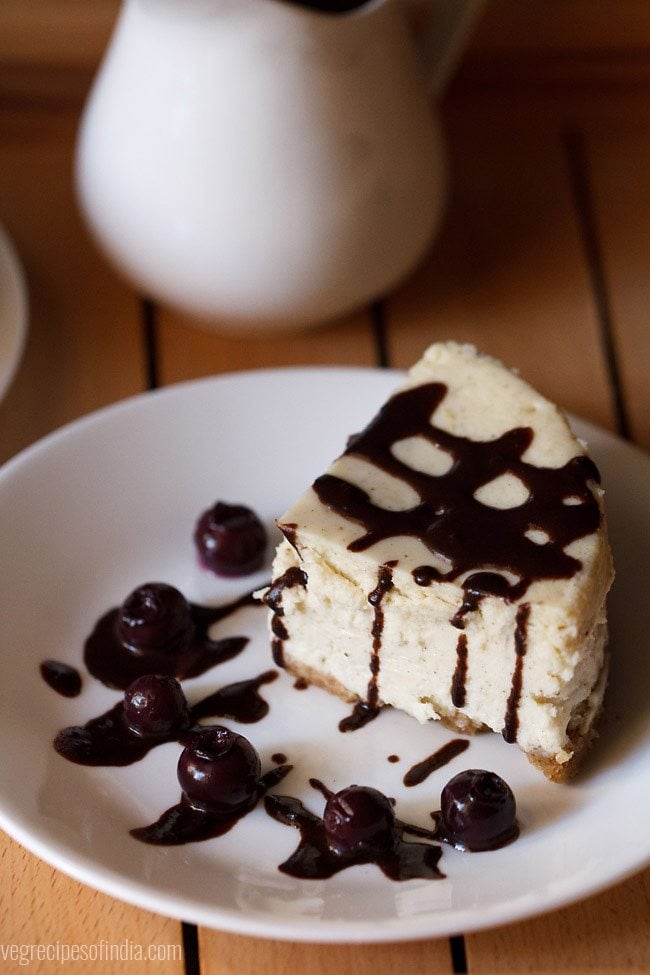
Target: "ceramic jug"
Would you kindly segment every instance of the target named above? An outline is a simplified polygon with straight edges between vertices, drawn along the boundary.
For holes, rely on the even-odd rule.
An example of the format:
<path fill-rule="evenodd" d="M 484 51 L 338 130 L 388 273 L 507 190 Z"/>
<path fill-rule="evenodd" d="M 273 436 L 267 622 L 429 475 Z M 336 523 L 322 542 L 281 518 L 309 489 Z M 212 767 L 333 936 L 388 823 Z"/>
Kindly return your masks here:
<path fill-rule="evenodd" d="M 429 31 L 419 53 L 406 23 L 404 0 L 364 0 L 341 14 L 314 9 L 313 0 L 126 0 L 83 116 L 77 151 L 77 189 L 83 212 L 107 256 L 146 294 L 225 327 L 286 327 L 328 321 L 385 293 L 417 263 L 436 231 L 444 198 L 445 178 L 444 152 L 430 98 L 475 5 L 471 0 L 429 0 L 437 6 L 438 28 Z"/>

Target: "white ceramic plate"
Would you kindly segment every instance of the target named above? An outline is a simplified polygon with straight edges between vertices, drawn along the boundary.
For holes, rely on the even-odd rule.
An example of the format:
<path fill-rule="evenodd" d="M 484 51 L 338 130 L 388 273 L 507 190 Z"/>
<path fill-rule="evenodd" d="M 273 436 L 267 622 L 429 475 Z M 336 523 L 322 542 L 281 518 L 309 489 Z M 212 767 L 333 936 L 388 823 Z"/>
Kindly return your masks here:
<path fill-rule="evenodd" d="M 583 775 L 571 786 L 552 785 L 498 735 L 476 736 L 467 752 L 414 789 L 401 785 L 404 771 L 452 737 L 448 731 L 388 710 L 363 729 L 343 736 L 336 728 L 349 706 L 315 688 L 297 692 L 286 675 L 262 689 L 272 709 L 259 725 L 237 726 L 258 747 L 267 768 L 275 751 L 285 752 L 297 768 L 278 790 L 299 796 L 318 813 L 324 800 L 306 784 L 315 775 L 336 789 L 354 782 L 372 785 L 397 798 L 398 814 L 406 820 L 426 825 L 447 779 L 465 767 L 487 767 L 503 775 L 517 794 L 522 835 L 515 844 L 493 853 L 464 854 L 445 848 L 441 863 L 446 880 L 391 882 L 373 865 L 354 867 L 327 881 L 299 881 L 281 874 L 276 867 L 296 846 L 298 833 L 270 819 L 260 806 L 223 838 L 176 848 L 148 847 L 129 837 L 129 828 L 151 822 L 180 796 L 174 773 L 180 746 L 166 743 L 137 765 L 121 769 L 84 768 L 68 763 L 53 751 L 50 740 L 61 726 L 84 721 L 112 704 L 119 695 L 86 678 L 81 696 L 73 700 L 58 697 L 39 677 L 38 662 L 50 656 L 81 666 L 83 641 L 98 616 L 143 581 L 167 580 L 197 600 L 222 602 L 269 577 L 268 570 L 240 583 L 217 581 L 196 568 L 191 538 L 195 517 L 218 498 L 251 504 L 269 525 L 340 450 L 348 433 L 359 429 L 397 383 L 397 374 L 370 370 L 308 369 L 249 373 L 178 386 L 130 400 L 71 425 L 20 455 L 0 472 L 0 558 L 3 569 L 0 701 L 0 825 L 38 855 L 73 876 L 115 896 L 165 914 L 232 931 L 295 940 L 355 942 L 406 939 L 468 931 L 529 916 L 585 896 L 644 866 L 649 856 L 648 720 L 644 714 L 648 669 L 646 605 L 650 588 L 650 462 L 647 456 L 599 429 L 577 422 L 604 474 L 618 575 L 611 601 L 613 672 L 601 740 Z M 225 683 L 260 673 L 270 665 L 263 609 L 252 607 L 222 623 L 222 634 L 250 634 L 253 642 L 240 657 L 185 685 L 190 701 Z M 387 763 L 391 752 L 400 755 L 400 764 Z"/>
<path fill-rule="evenodd" d="M 0 401 L 7 390 L 13 378 L 24 349 L 27 329 L 27 294 L 23 272 L 13 245 L 1 223 L 0 225 Z"/>

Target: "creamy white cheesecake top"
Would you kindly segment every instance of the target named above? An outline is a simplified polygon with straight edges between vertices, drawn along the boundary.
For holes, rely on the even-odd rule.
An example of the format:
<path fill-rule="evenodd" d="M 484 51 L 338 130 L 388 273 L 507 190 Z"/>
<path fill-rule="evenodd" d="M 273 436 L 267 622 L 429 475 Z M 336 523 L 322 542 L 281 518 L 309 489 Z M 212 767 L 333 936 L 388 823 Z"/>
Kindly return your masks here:
<path fill-rule="evenodd" d="M 571 606 L 576 622 L 602 600 L 611 580 L 611 560 L 606 540 L 598 472 L 586 454 L 586 446 L 574 436 L 563 413 L 516 374 L 471 346 L 447 342 L 432 345 L 409 373 L 405 382 L 362 433 L 351 437 L 346 451 L 277 522 L 298 551 L 304 546 L 328 559 L 334 569 L 372 589 L 379 566 L 392 561 L 394 585 L 417 602 L 426 598 L 428 583 L 437 582 L 438 596 L 447 597 L 451 609 L 473 588 L 517 602 L 550 603 L 559 609 Z"/>

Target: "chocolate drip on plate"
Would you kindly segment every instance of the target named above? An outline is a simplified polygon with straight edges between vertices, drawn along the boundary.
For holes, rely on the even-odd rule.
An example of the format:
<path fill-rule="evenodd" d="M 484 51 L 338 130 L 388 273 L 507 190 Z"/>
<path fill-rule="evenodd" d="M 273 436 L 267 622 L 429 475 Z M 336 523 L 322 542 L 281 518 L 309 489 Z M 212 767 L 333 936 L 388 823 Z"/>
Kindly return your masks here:
<path fill-rule="evenodd" d="M 412 766 L 404 775 L 403 782 L 405 786 L 412 787 L 420 784 L 434 772 L 447 764 L 467 749 L 470 743 L 467 739 L 453 739 L 425 759 Z"/>
<path fill-rule="evenodd" d="M 202 718 L 219 716 L 233 719 L 241 723 L 254 723 L 263 719 L 269 711 L 269 705 L 259 694 L 260 686 L 273 682 L 278 676 L 277 671 L 269 670 L 255 678 L 234 683 L 221 688 L 192 707 L 191 712 L 192 720 L 197 721 Z"/>
<path fill-rule="evenodd" d="M 82 684 L 81 676 L 76 668 L 67 664 L 53 660 L 45 660 L 40 665 L 40 674 L 47 684 L 55 691 L 61 695 L 70 698 L 78 696 L 81 690 Z"/>
<path fill-rule="evenodd" d="M 381 708 L 370 706 L 366 701 L 357 701 L 354 706 L 351 714 L 340 720 L 338 726 L 338 730 L 343 733 L 350 732 L 358 730 L 366 725 L 376 718 L 380 712 Z"/>

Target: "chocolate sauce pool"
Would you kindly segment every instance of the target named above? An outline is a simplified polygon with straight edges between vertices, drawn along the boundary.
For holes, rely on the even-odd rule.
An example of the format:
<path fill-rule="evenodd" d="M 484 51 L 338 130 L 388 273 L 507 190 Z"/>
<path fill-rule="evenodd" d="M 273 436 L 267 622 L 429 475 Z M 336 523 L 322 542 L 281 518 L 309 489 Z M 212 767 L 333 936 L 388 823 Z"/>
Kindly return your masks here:
<path fill-rule="evenodd" d="M 300 840 L 297 849 L 278 869 L 284 873 L 302 879 L 325 879 L 347 868 L 364 863 L 374 863 L 391 879 L 399 881 L 416 878 L 439 879 L 444 877 L 437 865 L 442 852 L 439 846 L 405 841 L 404 834 L 411 834 L 431 840 L 436 840 L 435 831 L 426 830 L 395 819 L 393 828 L 385 849 L 364 854 L 343 854 L 334 852 L 330 847 L 322 818 L 309 811 L 298 799 L 289 796 L 273 795 L 265 797 L 265 809 L 271 817 L 300 831 Z M 312 778 L 309 783 L 327 798 L 333 794 L 317 779 Z"/>
<path fill-rule="evenodd" d="M 189 727 L 184 731 L 166 736 L 142 736 L 135 732 L 127 722 L 121 700 L 109 710 L 81 726 L 72 726 L 61 730 L 54 740 L 54 748 L 63 757 L 78 764 L 93 766 L 124 766 L 138 761 L 157 746 L 174 740 L 185 745 L 203 728 L 195 723 L 202 718 L 225 717 L 244 723 L 252 723 L 262 720 L 268 712 L 269 706 L 259 693 L 260 686 L 271 682 L 278 677 L 277 671 L 271 670 L 249 680 L 240 681 L 226 686 L 211 694 L 190 708 Z"/>
<path fill-rule="evenodd" d="M 211 839 L 225 834 L 244 816 L 253 809 L 261 797 L 286 777 L 292 769 L 292 765 L 282 765 L 265 773 L 260 779 L 257 790 L 250 803 L 237 810 L 226 813 L 219 813 L 201 810 L 191 805 L 183 795 L 179 803 L 163 812 L 157 821 L 147 826 L 131 829 L 130 833 L 133 837 L 148 844 L 170 846 Z"/>
<path fill-rule="evenodd" d="M 102 616 L 84 645 L 84 661 L 90 673 L 107 686 L 124 690 L 137 678 L 152 673 L 175 677 L 180 680 L 198 676 L 216 665 L 227 661 L 238 655 L 249 642 L 247 637 L 232 637 L 214 640 L 209 637 L 208 630 L 214 624 L 224 619 L 242 607 L 260 605 L 251 592 L 227 604 L 217 607 L 206 607 L 190 603 L 193 631 L 172 652 L 150 651 L 136 652 L 124 644 L 118 634 L 117 626 L 119 611 L 116 607 Z"/>
<path fill-rule="evenodd" d="M 60 695 L 70 698 L 78 696 L 81 690 L 82 684 L 81 676 L 76 668 L 65 663 L 53 660 L 45 660 L 40 665 L 40 674 L 48 685 Z"/>

